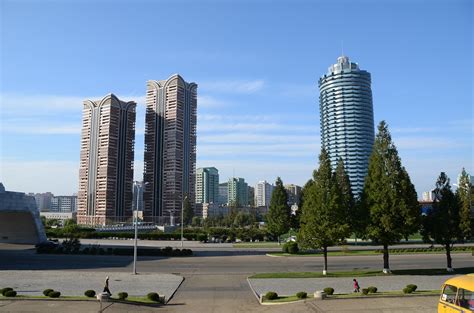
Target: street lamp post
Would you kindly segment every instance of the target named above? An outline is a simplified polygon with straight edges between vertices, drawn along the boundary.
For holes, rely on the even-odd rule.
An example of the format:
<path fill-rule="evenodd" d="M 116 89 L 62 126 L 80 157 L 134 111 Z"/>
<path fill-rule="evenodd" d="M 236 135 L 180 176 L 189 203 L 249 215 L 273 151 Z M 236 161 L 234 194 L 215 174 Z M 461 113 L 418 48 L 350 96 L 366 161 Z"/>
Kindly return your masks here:
<path fill-rule="evenodd" d="M 133 274 L 136 275 L 137 273 L 136 269 L 137 257 L 137 248 L 138 220 L 138 210 L 139 196 L 138 185 L 137 187 L 136 206 L 134 211 L 134 215 L 133 219 L 134 223 L 134 253 L 133 270 Z M 142 188 L 146 188 L 144 187 L 149 184 L 149 182 L 147 182 L 143 184 Z"/>

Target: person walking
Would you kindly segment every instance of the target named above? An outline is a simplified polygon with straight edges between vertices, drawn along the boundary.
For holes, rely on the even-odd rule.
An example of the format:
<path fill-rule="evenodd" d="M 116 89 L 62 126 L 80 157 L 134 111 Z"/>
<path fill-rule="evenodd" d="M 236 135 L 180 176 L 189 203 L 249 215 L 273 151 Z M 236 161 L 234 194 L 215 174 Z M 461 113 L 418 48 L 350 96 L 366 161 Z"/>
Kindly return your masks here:
<path fill-rule="evenodd" d="M 360 292 L 360 287 L 358 282 L 355 278 L 353 279 L 354 285 L 354 292 Z"/>
<path fill-rule="evenodd" d="M 108 295 L 111 296 L 111 293 L 109 289 L 109 277 L 107 276 L 105 280 L 105 282 L 103 292 L 107 292 Z"/>

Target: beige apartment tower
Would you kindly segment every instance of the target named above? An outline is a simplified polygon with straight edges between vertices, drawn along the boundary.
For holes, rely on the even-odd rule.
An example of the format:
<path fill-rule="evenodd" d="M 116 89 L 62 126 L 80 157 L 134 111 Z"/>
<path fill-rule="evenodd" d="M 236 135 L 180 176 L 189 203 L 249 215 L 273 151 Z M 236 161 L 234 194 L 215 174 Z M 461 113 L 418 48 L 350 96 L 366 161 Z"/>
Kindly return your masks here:
<path fill-rule="evenodd" d="M 197 100 L 197 85 L 193 83 L 187 83 L 180 75 L 176 74 L 166 80 L 158 81 L 147 81 L 144 160 L 144 209 L 143 213 L 145 221 L 154 222 L 162 225 L 180 221 L 182 202 L 185 196 L 194 204 L 195 194 L 196 150 L 196 122 Z"/>
<path fill-rule="evenodd" d="M 77 218 L 79 224 L 92 225 L 103 225 L 129 221 L 132 216 L 133 166 L 134 154 L 135 125 L 136 111 L 136 103 L 132 101 L 126 102 L 119 100 L 114 94 L 110 94 L 97 101 L 84 100 L 79 176 L 79 188 L 77 204 Z"/>

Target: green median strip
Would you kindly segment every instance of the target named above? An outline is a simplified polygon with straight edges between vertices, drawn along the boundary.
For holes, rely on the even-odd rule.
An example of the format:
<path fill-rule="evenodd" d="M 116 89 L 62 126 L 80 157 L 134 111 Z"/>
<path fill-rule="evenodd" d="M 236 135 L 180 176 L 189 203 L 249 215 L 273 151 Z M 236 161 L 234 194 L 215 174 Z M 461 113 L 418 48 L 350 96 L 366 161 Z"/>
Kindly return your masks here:
<path fill-rule="evenodd" d="M 327 296 L 328 299 L 334 299 L 357 298 L 362 298 L 385 297 L 395 297 L 418 296 L 438 296 L 441 292 L 438 290 L 421 290 L 408 294 L 406 294 L 401 291 L 391 291 L 372 293 L 365 295 L 361 293 L 338 294 Z M 279 303 L 289 303 L 297 301 L 306 300 L 304 299 L 300 299 L 295 295 L 290 296 L 280 296 L 274 300 L 268 300 L 264 298 L 263 301 L 264 304 Z M 313 299 L 312 295 L 308 295 L 308 299 Z"/>
<path fill-rule="evenodd" d="M 329 251 L 327 256 L 364 256 L 377 255 L 381 255 L 381 252 L 374 250 L 351 250 L 347 251 Z M 316 253 L 307 253 L 301 252 L 303 253 L 292 254 L 280 252 L 273 253 L 266 253 L 270 256 L 283 257 L 323 257 L 322 252 Z M 405 251 L 389 251 L 390 255 L 396 255 L 417 254 L 445 254 L 445 251 L 412 251 L 409 250 Z M 451 254 L 464 253 L 471 253 L 471 251 L 452 251 Z"/>
<path fill-rule="evenodd" d="M 96 297 L 74 296 L 62 296 L 62 295 L 58 298 L 53 298 L 46 296 L 38 296 L 22 295 L 18 295 L 15 297 L 5 297 L 0 295 L 0 299 L 17 300 L 50 300 L 55 301 L 59 300 L 78 301 L 98 301 Z M 132 304 L 159 304 L 159 303 L 151 300 L 146 297 L 130 296 L 125 300 L 121 300 L 113 297 L 109 300 L 120 302 Z"/>
<path fill-rule="evenodd" d="M 350 271 L 344 271 L 328 272 L 327 275 L 323 275 L 322 272 L 290 272 L 268 273 L 259 273 L 249 277 L 251 279 L 260 279 L 283 278 L 314 278 L 337 277 L 359 277 L 378 276 L 401 275 L 426 275 L 430 276 L 439 275 L 444 275 L 463 274 L 474 273 L 474 267 L 468 267 L 464 268 L 457 268 L 454 273 L 447 272 L 445 268 L 437 269 L 418 269 L 396 270 L 392 270 L 392 274 L 385 274 L 379 270 L 372 270 L 362 271 L 358 270 Z"/>

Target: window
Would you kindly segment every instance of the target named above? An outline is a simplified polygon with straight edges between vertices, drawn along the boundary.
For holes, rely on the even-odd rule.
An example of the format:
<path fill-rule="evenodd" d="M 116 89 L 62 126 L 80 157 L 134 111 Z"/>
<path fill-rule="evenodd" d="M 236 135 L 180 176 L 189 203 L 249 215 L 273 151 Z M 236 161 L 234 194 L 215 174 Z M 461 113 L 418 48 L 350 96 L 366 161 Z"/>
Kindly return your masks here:
<path fill-rule="evenodd" d="M 457 291 L 457 287 L 449 285 L 445 285 L 441 298 L 443 301 L 454 304 L 455 302 L 456 295 Z"/>
<path fill-rule="evenodd" d="M 474 310 L 474 292 L 472 291 L 460 288 L 458 292 L 458 297 L 456 303 L 456 305 L 460 306 L 460 307 L 472 310 Z"/>

